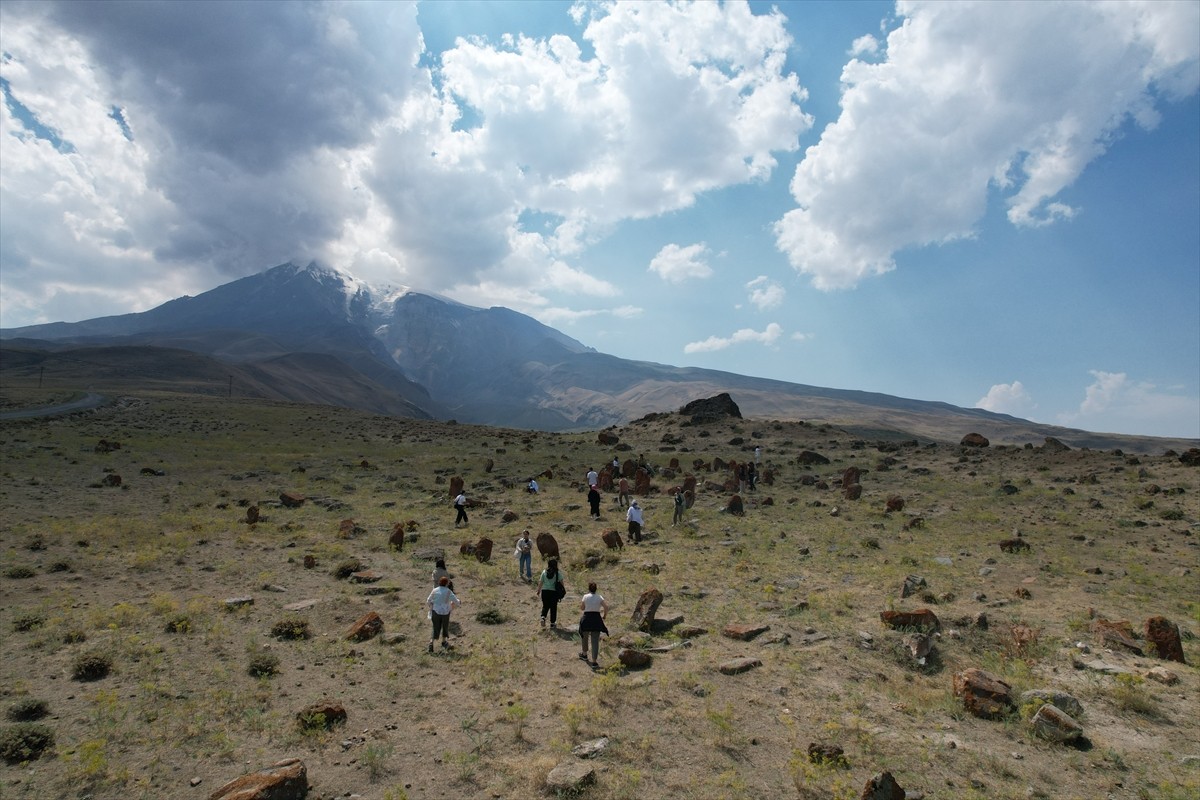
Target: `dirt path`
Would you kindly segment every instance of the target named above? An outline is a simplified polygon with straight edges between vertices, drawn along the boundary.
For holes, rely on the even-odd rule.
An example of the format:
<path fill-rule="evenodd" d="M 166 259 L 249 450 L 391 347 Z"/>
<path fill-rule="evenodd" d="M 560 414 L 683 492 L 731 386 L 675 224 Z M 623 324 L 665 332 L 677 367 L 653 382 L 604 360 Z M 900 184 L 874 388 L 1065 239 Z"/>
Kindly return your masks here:
<path fill-rule="evenodd" d="M 81 398 L 67 403 L 44 407 L 4 412 L 0 413 L 0 420 L 11 419 L 21 419 L 54 416 L 97 408 L 104 404 L 109 399 L 102 395 L 93 392 L 89 392 Z"/>

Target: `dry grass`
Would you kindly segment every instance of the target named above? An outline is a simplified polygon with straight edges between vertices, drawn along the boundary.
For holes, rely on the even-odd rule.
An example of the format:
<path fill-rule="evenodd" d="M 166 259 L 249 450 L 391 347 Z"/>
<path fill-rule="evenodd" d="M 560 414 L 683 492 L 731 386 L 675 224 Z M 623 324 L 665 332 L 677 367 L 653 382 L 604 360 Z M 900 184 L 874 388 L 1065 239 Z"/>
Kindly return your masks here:
<path fill-rule="evenodd" d="M 202 798 L 229 778 L 289 756 L 305 760 L 314 796 L 542 798 L 544 776 L 583 739 L 609 736 L 589 798 L 857 797 L 868 776 L 884 769 L 928 797 L 1185 797 L 1200 792 L 1200 768 L 1180 757 L 1196 754 L 1199 677 L 1193 666 L 1169 665 L 1182 679 L 1175 687 L 1072 668 L 1076 641 L 1139 677 L 1157 660 L 1109 652 L 1088 631 L 1089 610 L 1134 624 L 1161 613 L 1194 634 L 1200 626 L 1197 472 L 1168 457 L 1012 448 L 965 451 L 956 444 L 883 444 L 824 426 L 750 419 L 695 428 L 670 415 L 628 425 L 617 434 L 655 464 L 746 457 L 759 444 L 777 479 L 749 496 L 745 518 L 723 514 L 727 492 L 702 490 L 681 527 L 671 528 L 668 488 L 682 480 L 657 476 L 645 504 L 651 539 L 589 569 L 570 566 L 563 622 L 574 624 L 579 590 L 594 579 L 613 607 L 598 674 L 577 659 L 578 639 L 537 628 L 538 602 L 509 554 L 522 529 L 555 534 L 569 566 L 602 549 L 599 532 L 625 524 L 609 496 L 600 523 L 589 519 L 582 477 L 614 456 L 590 434 L 554 434 L 405 421 L 328 408 L 146 394 L 93 414 L 62 420 L 0 423 L 0 631 L 4 632 L 0 695 L 7 709 L 45 701 L 53 743 L 37 761 L 0 766 L 3 797 Z M 1091 751 L 1036 740 L 1019 718 L 989 723 L 967 715 L 950 695 L 951 675 L 969 665 L 990 669 L 1020 689 L 1054 687 L 1081 698 Z M 616 664 L 617 643 L 638 595 L 652 585 L 667 596 L 659 613 L 709 631 L 632 673 Z M 454 651 L 429 655 L 423 602 L 432 565 L 417 552 L 441 546 L 465 606 L 455 614 Z M 881 627 L 880 610 L 934 608 L 945 629 L 926 665 L 913 663 L 899 633 Z M 331 730 L 298 727 L 296 712 L 324 697 L 345 706 L 348 724 Z M 806 474 L 832 483 L 850 465 L 864 470 L 862 500 L 800 483 Z M 448 489 L 451 476 L 463 476 L 474 507 L 469 528 L 455 531 Z M 384 618 L 385 636 L 357 644 L 343 639 L 348 626 L 372 609 Z M 750 643 L 720 636 L 730 622 L 765 622 L 772 630 Z M 487 535 L 497 543 L 491 563 L 460 557 L 457 545 Z M 813 764 L 805 749 L 816 740 L 842 746 L 846 764 Z M 741 654 L 759 658 L 763 666 L 742 675 L 722 676 L 715 666 Z M 84 682 L 71 678 L 84 657 L 110 660 L 109 673 Z M 353 561 L 384 576 L 377 583 L 354 583 L 333 573 Z M 417 530 L 401 553 L 387 547 L 392 526 L 413 520 Z M 924 576 L 929 596 L 899 597 L 908 574 Z M 826 454 L 832 464 L 809 468 L 795 462 L 802 449 Z M 1032 547 L 1006 554 L 996 544 L 1017 531 Z M 522 492 L 525 477 L 548 470 L 538 497 Z M 277 504 L 283 490 L 309 496 L 299 509 Z M 342 538 L 338 524 L 349 517 L 366 533 Z M 1183 645 L 1190 665 L 1200 660 L 1200 647 L 1190 638 Z M 906 498 L 903 512 L 885 513 L 891 494 Z M 100 438 L 122 443 L 119 451 L 96 453 Z M 122 476 L 121 487 L 95 487 L 110 473 Z M 477 623 L 476 613 L 494 610 L 500 624 Z M 991 620 L 985 631 L 969 623 L 982 610 Z M 225 600 L 243 595 L 254 604 L 227 609 Z M 251 504 L 262 512 L 254 526 L 244 520 Z M 679 642 L 667 632 L 650 644 Z"/>

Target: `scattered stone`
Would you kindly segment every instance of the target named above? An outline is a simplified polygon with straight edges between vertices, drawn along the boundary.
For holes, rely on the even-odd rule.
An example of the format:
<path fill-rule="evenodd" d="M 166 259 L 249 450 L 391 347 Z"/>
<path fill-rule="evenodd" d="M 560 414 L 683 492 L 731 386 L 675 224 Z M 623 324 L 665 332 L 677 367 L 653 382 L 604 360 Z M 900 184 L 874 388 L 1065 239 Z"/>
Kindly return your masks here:
<path fill-rule="evenodd" d="M 934 612 L 927 608 L 922 608 L 915 611 L 907 612 L 888 610 L 880 612 L 880 618 L 883 624 L 891 628 L 905 628 L 936 631 L 941 629 L 940 621 Z"/>
<path fill-rule="evenodd" d="M 494 545 L 494 541 L 487 537 L 481 537 L 474 546 L 474 555 L 480 563 L 490 561 Z"/>
<path fill-rule="evenodd" d="M 260 508 L 256 505 L 252 505 L 247 508 L 245 520 L 246 524 L 255 525 L 260 519 Z"/>
<path fill-rule="evenodd" d="M 843 766 L 849 766 L 845 757 L 843 748 L 835 744 L 814 742 L 809 744 L 807 748 L 807 754 L 810 761 L 819 764 L 827 764 Z"/>
<path fill-rule="evenodd" d="M 902 511 L 904 508 L 906 503 L 903 497 L 896 495 L 891 495 L 886 501 L 886 513 L 893 513 Z"/>
<path fill-rule="evenodd" d="M 718 669 L 722 674 L 729 675 L 734 675 L 743 673 L 763 665 L 759 659 L 750 657 L 743 657 L 724 662 L 719 665 Z"/>
<path fill-rule="evenodd" d="M 1131 623 L 1127 621 L 1113 621 L 1100 617 L 1094 620 L 1092 624 L 1092 631 L 1100 636 L 1105 643 L 1111 646 L 1122 647 L 1136 655 L 1144 655 L 1142 648 L 1134 639 Z"/>
<path fill-rule="evenodd" d="M 309 705 L 297 713 L 297 720 L 302 728 L 309 729 L 320 727 L 328 730 L 336 725 L 346 724 L 347 714 L 343 705 L 326 700 Z"/>
<path fill-rule="evenodd" d="M 648 667 L 651 664 L 652 658 L 650 654 L 644 651 L 630 648 L 622 648 L 618 653 L 618 659 L 625 667 L 632 669 L 640 669 Z"/>
<path fill-rule="evenodd" d="M 1181 642 L 1180 631 L 1177 625 L 1164 617 L 1160 616 L 1148 618 L 1145 624 L 1145 636 L 1155 647 L 1157 656 L 1161 659 L 1185 663 Z"/>
<path fill-rule="evenodd" d="M 572 749 L 572 754 L 579 758 L 593 758 L 602 754 L 609 744 L 609 740 L 606 736 L 601 738 L 581 743 Z"/>
<path fill-rule="evenodd" d="M 614 529 L 608 529 L 601 534 L 601 538 L 605 545 L 609 549 L 614 549 L 623 550 L 623 541 L 618 531 Z"/>
<path fill-rule="evenodd" d="M 928 655 L 933 651 L 934 645 L 934 640 L 930 635 L 923 633 L 914 633 L 905 635 L 902 641 L 909 650 L 913 658 L 919 663 L 923 665 Z"/>
<path fill-rule="evenodd" d="M 741 623 L 731 623 L 726 625 L 722 632 L 725 637 L 743 641 L 749 641 L 753 639 L 757 636 L 770 630 L 770 626 L 765 624 Z"/>
<path fill-rule="evenodd" d="M 1084 712 L 1082 705 L 1079 700 L 1069 693 L 1057 690 L 1038 689 L 1023 691 L 1019 697 L 1019 703 L 1022 708 L 1033 704 L 1046 705 L 1053 705 L 1073 717 L 1081 717 Z"/>
<path fill-rule="evenodd" d="M 244 607 L 249 606 L 254 604 L 254 598 L 249 596 L 244 596 L 238 597 L 229 598 L 224 601 L 224 605 L 227 610 L 233 610 Z"/>
<path fill-rule="evenodd" d="M 401 523 L 394 523 L 392 532 L 389 538 L 389 546 L 398 550 L 402 551 L 406 537 L 406 533 L 405 526 Z"/>
<path fill-rule="evenodd" d="M 828 458 L 816 452 L 809 450 L 805 450 L 800 453 L 797 459 L 797 463 L 801 465 L 827 465 L 831 462 Z"/>
<path fill-rule="evenodd" d="M 298 601 L 282 606 L 285 611 L 301 611 L 312 607 L 318 604 L 319 600 L 315 599 L 308 599 L 304 600 Z"/>
<path fill-rule="evenodd" d="M 377 572 L 369 569 L 353 572 L 349 577 L 350 581 L 356 583 L 373 583 L 381 580 L 383 576 Z"/>
<path fill-rule="evenodd" d="M 279 496 L 279 501 L 284 507 L 291 508 L 297 508 L 303 505 L 307 498 L 301 494 L 293 492 L 282 492 Z"/>
<path fill-rule="evenodd" d="M 1145 673 L 1145 677 L 1156 681 L 1165 685 L 1174 685 L 1178 683 L 1180 679 L 1177 673 L 1160 666 L 1155 666 Z"/>
<path fill-rule="evenodd" d="M 985 437 L 978 433 L 973 432 L 965 435 L 960 442 L 961 446 L 967 447 L 984 448 L 989 447 L 990 441 Z"/>
<path fill-rule="evenodd" d="M 922 576 L 916 575 L 907 575 L 901 589 L 901 598 L 905 598 L 917 593 L 921 589 L 927 587 L 927 582 Z"/>
<path fill-rule="evenodd" d="M 218 789 L 210 795 L 209 800 L 302 800 L 307 796 L 308 786 L 306 768 L 303 762 L 296 758 L 289 758 L 276 763 L 269 768 L 234 779 Z M 193 779 L 192 786 L 198 785 L 200 779 Z"/>
<path fill-rule="evenodd" d="M 552 794 L 574 796 L 580 792 L 582 788 L 594 782 L 595 778 L 595 769 L 579 761 L 565 761 L 554 767 L 546 777 L 546 788 Z"/>
<path fill-rule="evenodd" d="M 351 641 L 367 641 L 381 633 L 384 628 L 383 620 L 377 612 L 372 611 L 360 617 L 352 626 L 344 638 Z"/>
<path fill-rule="evenodd" d="M 1086 669 L 1112 675 L 1131 674 L 1130 670 L 1098 659 L 1090 660 L 1085 660 L 1082 659 L 1073 661 L 1073 666 L 1078 669 Z"/>
<path fill-rule="evenodd" d="M 1019 537 L 1004 540 L 999 543 L 1000 549 L 1004 552 L 1013 553 L 1030 550 L 1030 545 L 1023 539 Z"/>
<path fill-rule="evenodd" d="M 1045 704 L 1040 707 L 1029 722 L 1036 734 L 1051 741 L 1060 742 L 1068 742 L 1077 740 L 1082 734 L 1083 730 L 1081 725 L 1071 716 L 1054 704 Z"/>
<path fill-rule="evenodd" d="M 969 668 L 953 676 L 953 695 L 962 699 L 965 708 L 976 716 L 987 719 L 999 718 L 1010 712 L 1014 706 L 1011 685 L 992 674 L 977 668 Z"/>
<path fill-rule="evenodd" d="M 860 800 L 905 800 L 906 796 L 905 790 L 900 787 L 890 772 L 881 772 L 868 780 L 863 789 Z"/>

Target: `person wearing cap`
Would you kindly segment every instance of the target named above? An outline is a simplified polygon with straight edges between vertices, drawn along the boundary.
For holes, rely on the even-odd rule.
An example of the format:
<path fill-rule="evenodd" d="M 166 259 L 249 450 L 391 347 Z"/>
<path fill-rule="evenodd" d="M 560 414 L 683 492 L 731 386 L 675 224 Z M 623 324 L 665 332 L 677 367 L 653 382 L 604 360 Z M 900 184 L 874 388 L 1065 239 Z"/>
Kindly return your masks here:
<path fill-rule="evenodd" d="M 588 494 L 588 500 L 590 507 L 590 513 L 593 519 L 599 519 L 600 515 L 600 510 L 601 496 L 597 485 L 594 484 L 590 486 Z"/>
<path fill-rule="evenodd" d="M 640 543 L 643 523 L 643 514 L 638 502 L 635 498 L 628 508 L 626 517 L 628 524 L 628 535 L 632 543 Z"/>

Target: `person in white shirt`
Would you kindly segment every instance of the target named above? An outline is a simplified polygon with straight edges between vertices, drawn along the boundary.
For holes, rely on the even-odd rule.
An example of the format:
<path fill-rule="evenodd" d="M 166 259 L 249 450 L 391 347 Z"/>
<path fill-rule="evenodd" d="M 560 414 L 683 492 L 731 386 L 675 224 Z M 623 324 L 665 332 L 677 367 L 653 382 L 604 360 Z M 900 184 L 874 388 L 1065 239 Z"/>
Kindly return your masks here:
<path fill-rule="evenodd" d="M 460 523 L 469 524 L 468 518 L 465 510 L 467 505 L 467 499 L 461 491 L 454 501 L 454 506 L 457 512 L 455 523 L 455 527 L 458 527 Z"/>
<path fill-rule="evenodd" d="M 452 609 L 461 606 L 460 600 L 448 586 L 449 579 L 444 576 L 439 579 L 438 585 L 430 594 L 426 602 L 429 609 L 432 622 L 432 636 L 427 648 L 428 652 L 432 653 L 434 649 L 434 643 L 440 634 L 442 638 L 441 645 L 443 649 L 451 649 L 448 641 L 450 614 Z"/>
<path fill-rule="evenodd" d="M 524 530 L 522 535 L 516 542 L 516 551 L 519 562 L 519 576 L 526 581 L 532 580 L 531 565 L 531 555 L 533 542 L 530 537 L 530 531 Z"/>
<path fill-rule="evenodd" d="M 580 607 L 582 614 L 579 625 L 579 630 L 582 650 L 579 656 L 581 660 L 587 660 L 589 640 L 591 648 L 591 660 L 587 663 L 594 668 L 598 667 L 598 655 L 599 641 L 601 633 L 610 634 L 604 622 L 610 606 L 605 599 L 598 593 L 596 582 L 588 582 L 588 593 L 582 597 Z"/>
<path fill-rule="evenodd" d="M 532 493 L 539 493 L 539 487 L 538 483 L 535 478 L 531 478 L 528 483 L 527 488 L 527 492 Z"/>
<path fill-rule="evenodd" d="M 593 468 L 589 467 L 586 477 L 586 485 L 590 486 L 597 485 L 599 478 L 598 474 Z"/>
<path fill-rule="evenodd" d="M 631 542 L 636 543 L 640 543 L 644 519 L 642 511 L 636 498 L 631 503 L 627 511 L 628 532 Z"/>

